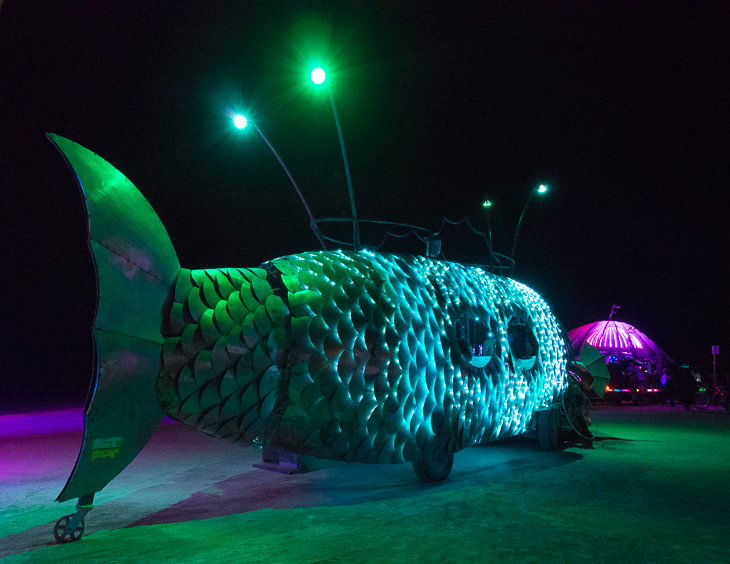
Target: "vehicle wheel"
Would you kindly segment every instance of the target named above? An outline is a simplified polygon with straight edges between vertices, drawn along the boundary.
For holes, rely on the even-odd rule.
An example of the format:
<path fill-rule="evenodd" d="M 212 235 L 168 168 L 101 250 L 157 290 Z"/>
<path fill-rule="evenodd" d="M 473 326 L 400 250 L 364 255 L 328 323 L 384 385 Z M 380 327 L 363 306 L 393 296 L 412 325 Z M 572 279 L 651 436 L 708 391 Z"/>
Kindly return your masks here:
<path fill-rule="evenodd" d="M 557 449 L 558 441 L 558 413 L 557 409 L 547 409 L 538 411 L 537 429 L 538 431 L 538 442 L 541 449 L 547 451 L 553 451 Z"/>
<path fill-rule="evenodd" d="M 426 482 L 436 482 L 445 480 L 450 473 L 453 465 L 454 458 L 454 454 L 452 453 L 438 458 L 424 459 L 413 462 L 414 471 L 421 481 Z"/>
<path fill-rule="evenodd" d="M 694 401 L 694 407 L 699 410 L 703 410 L 707 408 L 709 404 L 709 397 L 707 393 L 708 392 L 700 391 L 695 394 Z"/>
<path fill-rule="evenodd" d="M 53 531 L 54 537 L 58 543 L 65 543 L 77 541 L 81 538 L 85 530 L 85 521 L 80 520 L 75 530 L 70 532 L 66 532 L 66 528 L 69 523 L 75 514 L 69 514 L 59 519 L 56 523 Z"/>

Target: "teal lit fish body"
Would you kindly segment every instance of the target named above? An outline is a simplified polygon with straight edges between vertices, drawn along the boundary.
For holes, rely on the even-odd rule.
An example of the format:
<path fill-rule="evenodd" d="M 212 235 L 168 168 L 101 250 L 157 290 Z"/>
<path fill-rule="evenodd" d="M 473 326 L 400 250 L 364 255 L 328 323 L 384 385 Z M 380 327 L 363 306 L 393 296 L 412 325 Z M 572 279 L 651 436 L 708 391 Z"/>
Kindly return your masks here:
<path fill-rule="evenodd" d="M 274 259 L 254 268 L 182 269 L 162 223 L 143 196 L 122 174 L 94 153 L 60 136 L 48 134 L 77 175 L 88 208 L 90 244 L 97 270 L 99 293 L 94 329 L 97 365 L 86 410 L 84 441 L 74 470 L 58 501 L 97 493 L 133 460 L 165 414 L 206 433 L 244 446 L 259 445 L 329 460 L 385 464 L 406 462 L 434 464 L 471 445 L 493 441 L 524 432 L 536 412 L 558 402 L 566 386 L 566 348 L 561 329 L 546 303 L 525 285 L 478 268 L 422 257 L 359 251 L 314 251 Z"/>

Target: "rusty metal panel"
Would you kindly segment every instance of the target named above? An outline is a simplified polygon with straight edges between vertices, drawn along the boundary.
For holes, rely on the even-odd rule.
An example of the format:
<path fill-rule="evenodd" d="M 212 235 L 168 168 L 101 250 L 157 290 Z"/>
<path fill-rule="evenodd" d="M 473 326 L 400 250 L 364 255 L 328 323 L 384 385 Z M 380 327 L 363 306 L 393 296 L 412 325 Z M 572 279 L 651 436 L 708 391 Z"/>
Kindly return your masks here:
<path fill-rule="evenodd" d="M 84 438 L 76 465 L 68 481 L 56 501 L 64 501 L 100 491 L 135 458 L 152 435 L 164 416 L 155 388 L 157 374 L 159 370 L 160 345 L 139 339 L 97 330 L 95 336 L 99 362 L 97 384 L 92 401 L 85 413 Z"/>
<path fill-rule="evenodd" d="M 133 265 L 170 286 L 174 283 L 180 269 L 176 254 L 165 229 L 151 205 L 125 176 L 102 158 L 78 144 L 55 134 L 48 134 L 49 139 L 58 147 L 75 173 L 85 196 L 89 219 L 90 238 Z"/>
<path fill-rule="evenodd" d="M 89 223 L 89 246 L 94 258 L 99 290 L 94 329 L 97 362 L 93 376 L 91 393 L 85 412 L 84 440 L 74 470 L 57 500 L 61 501 L 98 492 L 135 457 L 153 433 L 164 414 L 155 388 L 161 367 L 163 337 L 161 328 L 169 326 L 169 319 L 165 319 L 163 309 L 180 270 L 176 254 L 162 223 L 148 202 L 125 176 L 99 156 L 79 145 L 58 135 L 48 134 L 74 172 L 84 197 Z M 178 348 L 176 342 L 168 351 L 168 361 L 172 370 L 180 370 L 179 359 L 173 360 L 172 351 Z M 185 322 L 178 314 L 175 323 Z"/>

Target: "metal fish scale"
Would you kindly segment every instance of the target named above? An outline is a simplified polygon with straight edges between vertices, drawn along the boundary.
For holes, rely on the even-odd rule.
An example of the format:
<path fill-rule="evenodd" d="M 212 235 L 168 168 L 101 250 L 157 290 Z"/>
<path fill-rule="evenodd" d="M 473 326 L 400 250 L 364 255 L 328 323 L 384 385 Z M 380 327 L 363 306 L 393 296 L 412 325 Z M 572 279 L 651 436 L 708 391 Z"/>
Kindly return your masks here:
<path fill-rule="evenodd" d="M 257 269 L 181 270 L 172 292 L 164 348 L 163 374 L 158 383 L 166 412 L 213 435 L 243 444 L 256 443 L 325 458 L 390 463 L 442 456 L 478 442 L 494 440 L 523 432 L 535 409 L 551 404 L 566 359 L 540 340 L 534 366 L 524 371 L 510 353 L 506 324 L 516 315 L 552 339 L 559 338 L 560 328 L 544 302 L 521 284 L 489 274 L 479 269 L 424 258 L 362 252 L 312 252 L 276 259 Z M 484 366 L 475 366 L 458 326 L 466 317 L 495 334 L 491 357 Z"/>

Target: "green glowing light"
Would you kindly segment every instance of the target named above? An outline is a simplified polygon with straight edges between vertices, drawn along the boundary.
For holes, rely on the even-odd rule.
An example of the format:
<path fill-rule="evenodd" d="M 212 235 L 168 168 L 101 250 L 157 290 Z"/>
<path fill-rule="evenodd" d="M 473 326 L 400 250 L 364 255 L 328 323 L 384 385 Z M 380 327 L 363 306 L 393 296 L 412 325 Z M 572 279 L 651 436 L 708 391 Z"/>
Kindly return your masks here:
<path fill-rule="evenodd" d="M 543 193 L 547 192 L 548 188 L 546 185 L 542 184 L 537 188 L 538 193 Z"/>
<path fill-rule="evenodd" d="M 488 208 L 492 206 L 492 204 L 491 200 L 485 200 L 482 205 L 483 207 Z"/>
<path fill-rule="evenodd" d="M 317 85 L 322 84 L 325 80 L 326 74 L 323 68 L 319 67 L 313 69 L 310 76 L 312 81 Z"/>
<path fill-rule="evenodd" d="M 234 126 L 239 129 L 244 129 L 247 125 L 248 122 L 246 117 L 240 114 L 237 114 L 233 119 Z"/>

